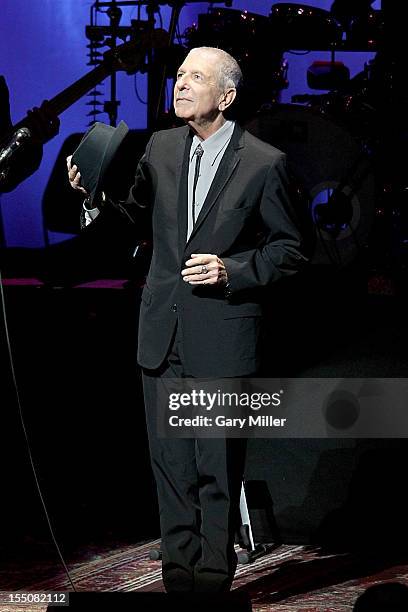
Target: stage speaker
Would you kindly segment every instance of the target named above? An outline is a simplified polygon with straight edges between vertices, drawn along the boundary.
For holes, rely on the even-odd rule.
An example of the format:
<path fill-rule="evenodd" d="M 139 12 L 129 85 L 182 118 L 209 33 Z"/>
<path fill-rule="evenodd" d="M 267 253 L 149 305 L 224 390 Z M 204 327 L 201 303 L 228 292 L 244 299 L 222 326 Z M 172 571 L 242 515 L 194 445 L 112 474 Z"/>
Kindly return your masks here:
<path fill-rule="evenodd" d="M 69 594 L 69 612 L 159 612 L 164 611 L 193 612 L 252 612 L 252 607 L 250 599 L 246 593 L 233 591 L 229 593 L 215 594 L 198 593 L 174 594 L 147 592 L 76 592 Z M 46 612 L 61 612 L 65 609 L 59 605 L 49 605 Z"/>

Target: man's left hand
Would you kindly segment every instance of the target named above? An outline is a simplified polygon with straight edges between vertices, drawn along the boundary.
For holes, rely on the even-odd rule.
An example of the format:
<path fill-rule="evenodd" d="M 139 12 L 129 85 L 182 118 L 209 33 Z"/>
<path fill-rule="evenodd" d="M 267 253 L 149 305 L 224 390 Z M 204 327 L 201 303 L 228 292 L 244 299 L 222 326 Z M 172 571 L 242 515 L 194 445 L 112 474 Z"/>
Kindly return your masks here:
<path fill-rule="evenodd" d="M 217 255 L 211 254 L 192 254 L 190 259 L 187 260 L 185 264 L 187 267 L 183 269 L 181 273 L 184 281 L 192 285 L 216 285 L 225 286 L 228 280 L 227 272 L 224 263 Z"/>

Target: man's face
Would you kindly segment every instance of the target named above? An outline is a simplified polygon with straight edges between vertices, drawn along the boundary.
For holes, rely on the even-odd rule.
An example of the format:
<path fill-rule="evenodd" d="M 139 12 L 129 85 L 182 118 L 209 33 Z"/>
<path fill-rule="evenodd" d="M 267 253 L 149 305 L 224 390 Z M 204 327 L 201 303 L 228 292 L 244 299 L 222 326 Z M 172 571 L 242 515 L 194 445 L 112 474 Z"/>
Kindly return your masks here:
<path fill-rule="evenodd" d="M 211 122 L 220 114 L 219 105 L 223 97 L 218 81 L 217 58 L 216 54 L 205 51 L 192 51 L 186 58 L 177 73 L 177 77 L 174 89 L 174 106 L 176 115 L 186 122 L 193 122 L 199 125 L 205 123 Z"/>

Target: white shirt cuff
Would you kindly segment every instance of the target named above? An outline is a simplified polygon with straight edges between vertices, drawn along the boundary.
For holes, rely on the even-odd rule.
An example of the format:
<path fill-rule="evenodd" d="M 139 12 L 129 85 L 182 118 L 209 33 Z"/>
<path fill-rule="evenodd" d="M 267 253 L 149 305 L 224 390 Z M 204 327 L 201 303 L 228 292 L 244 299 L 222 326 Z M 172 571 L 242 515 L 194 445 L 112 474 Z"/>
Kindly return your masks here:
<path fill-rule="evenodd" d="M 87 226 L 95 220 L 98 215 L 99 215 L 100 211 L 98 208 L 94 208 L 89 210 L 85 208 L 85 204 L 84 207 L 85 215 L 85 225 Z"/>
<path fill-rule="evenodd" d="M 83 208 L 85 212 L 85 224 L 86 226 L 96 219 L 100 212 L 100 208 L 96 207 L 89 209 L 86 206 L 87 200 L 85 200 L 83 204 Z M 102 194 L 102 201 L 104 201 L 107 199 L 103 191 Z"/>

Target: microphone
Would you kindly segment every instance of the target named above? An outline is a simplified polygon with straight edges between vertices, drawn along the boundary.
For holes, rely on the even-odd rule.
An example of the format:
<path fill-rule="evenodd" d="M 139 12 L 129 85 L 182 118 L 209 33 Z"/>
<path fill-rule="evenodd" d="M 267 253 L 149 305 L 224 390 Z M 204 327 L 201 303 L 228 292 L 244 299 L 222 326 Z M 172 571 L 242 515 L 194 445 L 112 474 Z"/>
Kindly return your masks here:
<path fill-rule="evenodd" d="M 11 157 L 14 153 L 27 139 L 31 137 L 31 131 L 26 127 L 22 127 L 15 132 L 7 146 L 1 150 L 0 155 L 0 166 Z"/>

